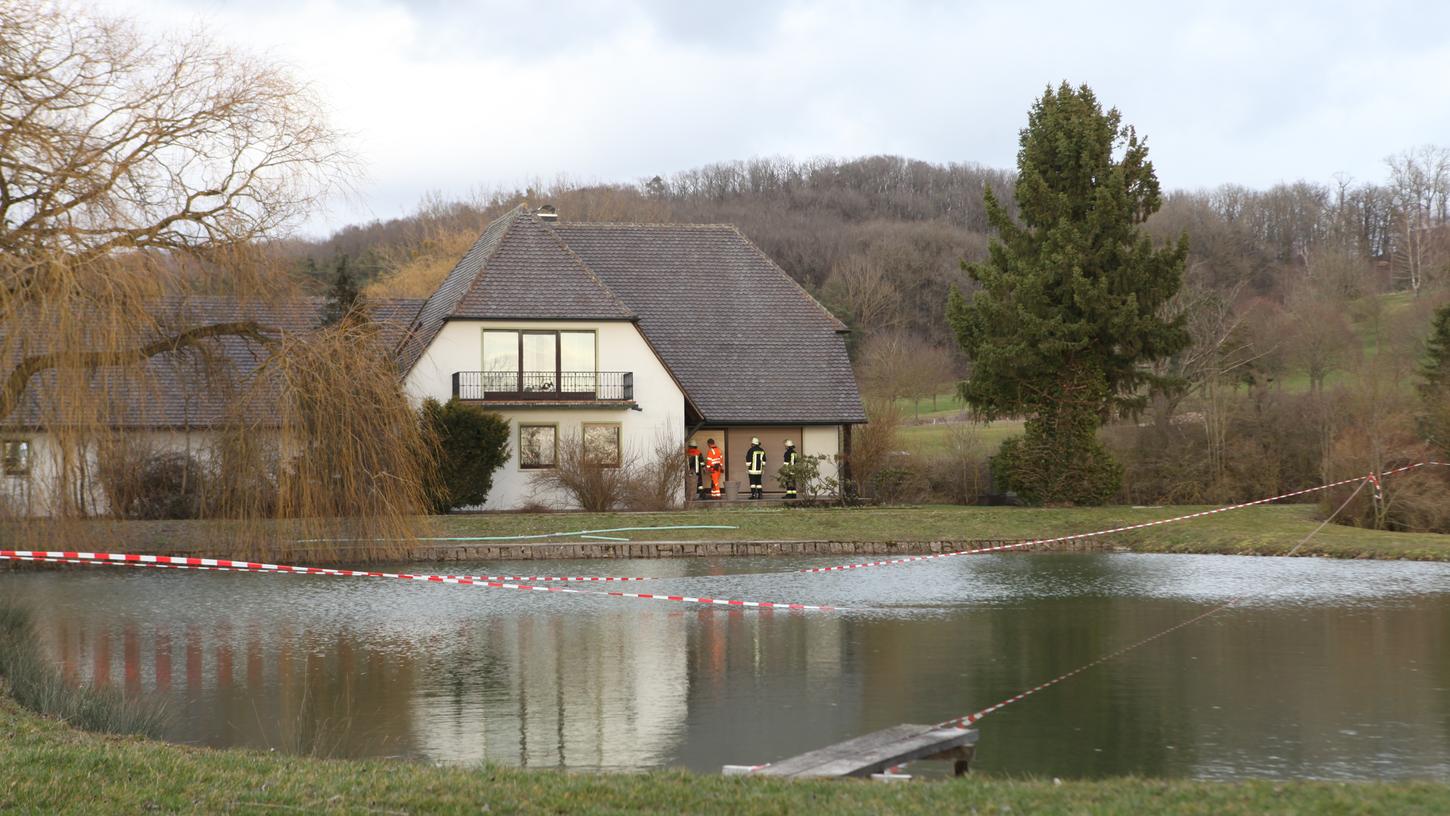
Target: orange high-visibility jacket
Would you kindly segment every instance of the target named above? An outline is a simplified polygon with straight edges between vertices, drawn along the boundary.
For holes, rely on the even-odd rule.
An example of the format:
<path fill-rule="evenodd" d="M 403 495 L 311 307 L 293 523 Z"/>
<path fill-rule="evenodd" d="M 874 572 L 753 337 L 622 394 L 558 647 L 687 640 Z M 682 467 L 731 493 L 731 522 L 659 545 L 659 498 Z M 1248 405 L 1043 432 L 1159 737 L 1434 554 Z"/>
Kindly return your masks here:
<path fill-rule="evenodd" d="M 705 458 L 707 467 L 713 470 L 718 469 L 723 469 L 723 456 L 719 448 L 715 446 L 710 446 L 706 452 Z"/>

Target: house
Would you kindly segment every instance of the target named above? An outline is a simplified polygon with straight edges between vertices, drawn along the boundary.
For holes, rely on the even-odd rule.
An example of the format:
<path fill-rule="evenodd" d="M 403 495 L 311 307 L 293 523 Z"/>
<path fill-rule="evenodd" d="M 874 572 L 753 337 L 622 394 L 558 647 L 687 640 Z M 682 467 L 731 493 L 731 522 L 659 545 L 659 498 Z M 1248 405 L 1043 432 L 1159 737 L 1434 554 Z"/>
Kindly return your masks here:
<path fill-rule="evenodd" d="M 561 446 L 577 440 L 608 462 L 639 461 L 713 437 L 724 451 L 727 482 L 745 482 L 744 459 L 751 437 L 759 437 L 768 454 L 766 495 L 782 491 L 773 476 L 788 438 L 806 456 L 825 456 L 823 474 L 835 476 L 836 458 L 849 444 L 850 426 L 866 419 L 845 347 L 845 327 L 733 226 L 716 224 L 568 223 L 547 207 L 532 212 L 521 205 L 492 222 L 429 298 L 376 303 L 374 313 L 395 345 L 406 392 L 414 401 L 458 399 L 499 413 L 511 424 L 511 458 L 496 475 L 485 509 L 570 505 L 568 497 L 539 492 L 532 473 L 555 465 Z M 198 375 L 188 375 L 186 360 L 157 360 L 165 393 L 152 395 L 125 420 L 175 446 L 199 447 L 219 416 Z M 0 495 L 17 496 L 17 482 L 27 484 L 29 512 L 46 512 L 33 495 L 44 434 L 26 434 L 24 415 L 4 425 L 6 474 L 0 478 Z M 243 310 L 218 298 L 175 306 L 203 320 L 255 319 L 296 329 L 316 324 L 321 302 Z M 256 368 L 257 349 L 234 337 L 224 344 L 225 355 L 240 369 Z"/>
<path fill-rule="evenodd" d="M 866 419 L 845 347 L 844 326 L 731 225 L 568 223 L 547 209 L 534 213 L 520 206 L 493 222 L 422 307 L 399 354 L 407 389 L 415 399 L 453 397 L 497 411 L 509 420 L 514 441 L 510 460 L 497 475 L 486 507 L 501 510 L 531 503 L 566 504 L 564 497 L 536 495 L 529 471 L 553 465 L 562 439 L 580 438 L 593 450 L 613 450 L 617 459 L 650 457 L 656 449 L 715 439 L 724 451 L 727 481 L 745 482 L 744 459 L 751 437 L 758 437 L 776 465 L 788 438 L 806 455 L 825 455 L 830 476 L 852 426 Z M 780 491 L 768 466 L 767 493 Z"/>

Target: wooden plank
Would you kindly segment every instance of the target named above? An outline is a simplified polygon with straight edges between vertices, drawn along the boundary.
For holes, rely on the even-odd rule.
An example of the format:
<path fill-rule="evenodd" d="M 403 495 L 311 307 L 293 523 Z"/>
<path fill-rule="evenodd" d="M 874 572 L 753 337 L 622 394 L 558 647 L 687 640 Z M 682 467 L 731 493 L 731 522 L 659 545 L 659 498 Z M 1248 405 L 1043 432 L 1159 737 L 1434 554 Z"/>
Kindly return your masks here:
<path fill-rule="evenodd" d="M 757 772 L 762 775 L 823 777 L 866 776 L 908 761 L 950 752 L 975 744 L 978 734 L 974 729 L 940 728 L 934 726 L 907 724 L 895 726 L 848 740 L 775 763 Z"/>

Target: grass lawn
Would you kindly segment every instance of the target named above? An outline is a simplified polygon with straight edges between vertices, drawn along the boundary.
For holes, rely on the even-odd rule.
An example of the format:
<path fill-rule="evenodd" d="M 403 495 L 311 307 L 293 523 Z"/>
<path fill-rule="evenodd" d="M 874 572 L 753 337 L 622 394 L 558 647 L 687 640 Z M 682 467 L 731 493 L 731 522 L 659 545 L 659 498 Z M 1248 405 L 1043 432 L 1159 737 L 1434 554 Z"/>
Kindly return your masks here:
<path fill-rule="evenodd" d="M 929 505 L 852 508 L 798 508 L 738 506 L 658 513 L 506 513 L 431 517 L 420 525 L 420 534 L 449 537 L 512 536 L 617 528 L 681 525 L 727 525 L 729 529 L 667 529 L 617 533 L 634 541 L 746 541 L 825 540 L 867 542 L 1014 540 L 1053 537 L 1167 518 L 1209 508 L 1205 506 L 1054 508 L 976 507 Z M 1293 504 L 1259 506 L 1113 536 L 1110 543 L 1138 551 L 1270 555 L 1286 553 L 1318 526 L 1320 518 L 1315 505 Z M 78 549 L 216 553 L 209 539 L 214 523 L 187 521 L 98 521 L 66 524 L 63 546 Z M 1450 535 L 1381 532 L 1329 524 L 1301 549 L 1302 554 L 1352 558 L 1450 560 Z M 581 539 L 550 537 L 539 541 L 577 541 Z"/>
<path fill-rule="evenodd" d="M 975 778 L 936 783 L 890 784 L 850 781 L 790 781 L 666 772 L 637 775 L 568 773 L 484 767 L 440 767 L 397 761 L 324 760 L 250 751 L 219 751 L 87 733 L 24 711 L 0 693 L 0 762 L 7 770 L 0 784 L 0 812 L 66 813 L 219 812 L 262 813 L 637 813 L 822 814 L 945 813 L 1426 814 L 1450 812 L 1450 786 L 1435 782 L 1363 783 L 1114 779 L 1055 783 L 1051 781 Z"/>
<path fill-rule="evenodd" d="M 895 406 L 903 419 L 940 417 L 960 414 L 969 408 L 966 403 L 959 395 L 953 387 L 938 394 L 918 399 L 907 397 L 895 399 Z"/>
<path fill-rule="evenodd" d="M 924 425 L 906 425 L 898 429 L 897 435 L 900 447 L 914 455 L 929 455 L 944 446 L 955 432 L 964 432 L 974 435 L 981 445 L 981 455 L 989 456 L 995 453 L 1003 441 L 1013 436 L 1021 435 L 1024 423 L 1020 420 L 999 420 L 986 423 L 955 422 Z"/>
<path fill-rule="evenodd" d="M 623 534 L 638 540 L 728 540 L 965 541 L 987 539 L 1031 539 L 1091 531 L 1175 516 L 1210 508 L 1206 506 L 1055 508 L 933 506 L 833 509 L 733 508 L 650 514 L 500 514 L 440 517 L 436 522 L 445 535 L 510 535 L 633 526 L 685 524 L 733 524 L 737 530 L 665 530 Z M 1289 551 L 1320 524 L 1316 506 L 1299 504 L 1255 507 L 1113 536 L 1112 542 L 1138 551 L 1272 555 Z M 1345 557 L 1429 560 L 1450 560 L 1450 535 L 1372 531 L 1329 524 L 1299 551 L 1305 554 Z"/>

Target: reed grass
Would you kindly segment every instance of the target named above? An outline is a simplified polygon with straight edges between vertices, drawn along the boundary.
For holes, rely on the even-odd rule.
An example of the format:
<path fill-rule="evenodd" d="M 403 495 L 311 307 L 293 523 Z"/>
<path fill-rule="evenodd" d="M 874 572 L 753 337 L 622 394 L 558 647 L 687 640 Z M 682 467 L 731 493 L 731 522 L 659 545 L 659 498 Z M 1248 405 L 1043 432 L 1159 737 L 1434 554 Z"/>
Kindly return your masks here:
<path fill-rule="evenodd" d="M 48 663 L 40 652 L 28 612 L 14 607 L 0 606 L 0 677 L 9 696 L 22 706 L 42 716 L 57 719 L 83 730 L 122 735 L 160 736 L 167 723 L 168 715 L 160 705 L 150 701 L 127 699 L 116 690 L 80 687 L 67 684 L 56 669 Z"/>

